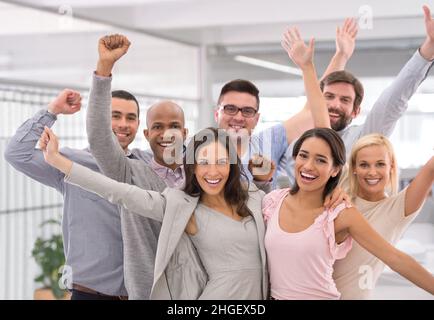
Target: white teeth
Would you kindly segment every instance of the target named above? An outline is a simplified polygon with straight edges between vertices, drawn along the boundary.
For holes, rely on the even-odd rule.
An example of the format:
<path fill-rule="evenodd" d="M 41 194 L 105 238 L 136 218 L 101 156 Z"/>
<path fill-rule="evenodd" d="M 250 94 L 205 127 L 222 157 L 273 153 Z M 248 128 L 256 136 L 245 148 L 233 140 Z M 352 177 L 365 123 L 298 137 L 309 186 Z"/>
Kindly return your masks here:
<path fill-rule="evenodd" d="M 222 179 L 217 179 L 213 180 L 209 179 L 205 179 L 205 181 L 211 184 L 216 184 L 220 182 L 221 180 Z"/>
<path fill-rule="evenodd" d="M 168 147 L 173 145 L 174 143 L 175 142 L 166 143 L 160 142 L 162 143 L 158 143 L 163 147 Z"/>
<path fill-rule="evenodd" d="M 381 179 L 366 179 L 366 181 L 369 185 L 373 185 L 377 184 L 380 180 Z"/>
<path fill-rule="evenodd" d="M 122 133 L 116 133 L 117 136 L 126 137 L 127 135 L 128 134 Z"/>
<path fill-rule="evenodd" d="M 243 128 L 243 126 L 241 126 L 231 125 L 230 127 L 234 129 L 238 130 Z"/>
<path fill-rule="evenodd" d="M 301 176 L 307 178 L 311 179 L 315 179 L 316 177 L 316 176 L 301 172 Z"/>

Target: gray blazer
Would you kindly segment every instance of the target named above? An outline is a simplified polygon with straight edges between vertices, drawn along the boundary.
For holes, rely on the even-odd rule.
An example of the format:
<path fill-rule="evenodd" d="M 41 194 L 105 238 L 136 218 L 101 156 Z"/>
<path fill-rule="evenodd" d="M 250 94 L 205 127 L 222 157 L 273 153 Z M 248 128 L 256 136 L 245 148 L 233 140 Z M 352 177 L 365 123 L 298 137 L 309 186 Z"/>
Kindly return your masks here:
<path fill-rule="evenodd" d="M 166 188 L 163 193 L 144 190 L 135 186 L 115 181 L 80 165 L 74 163 L 70 173 L 64 180 L 97 194 L 111 202 L 122 206 L 129 211 L 159 221 L 163 221 L 158 242 L 154 274 L 154 281 L 150 299 L 167 299 L 184 300 L 197 299 L 201 294 L 207 282 L 208 277 L 197 253 L 189 237 L 185 232 L 186 226 L 198 203 L 198 198 L 189 196 L 181 190 Z M 257 227 L 262 265 L 262 284 L 263 298 L 267 299 L 268 289 L 268 278 L 266 256 L 264 244 L 265 230 L 261 207 L 262 199 L 265 193 L 252 184 L 250 184 L 247 206 L 251 211 Z"/>

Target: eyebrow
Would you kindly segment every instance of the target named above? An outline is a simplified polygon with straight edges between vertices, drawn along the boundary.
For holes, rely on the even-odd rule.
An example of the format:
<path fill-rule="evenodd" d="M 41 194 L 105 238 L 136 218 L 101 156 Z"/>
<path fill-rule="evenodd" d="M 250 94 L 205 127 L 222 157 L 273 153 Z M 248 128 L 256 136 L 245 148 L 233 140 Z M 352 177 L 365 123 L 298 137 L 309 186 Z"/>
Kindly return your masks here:
<path fill-rule="evenodd" d="M 112 114 L 117 114 L 122 115 L 123 113 L 119 111 L 112 111 Z M 128 116 L 132 116 L 137 117 L 137 114 L 133 113 L 129 113 L 125 114 Z"/>
<path fill-rule="evenodd" d="M 215 160 L 216 162 L 222 160 L 229 160 L 229 158 L 227 157 L 221 157 L 223 158 L 218 158 Z M 197 161 L 202 160 L 206 160 L 208 161 L 209 159 L 205 157 L 197 157 Z"/>
<path fill-rule="evenodd" d="M 382 160 L 375 160 L 375 163 L 383 162 L 387 162 L 386 161 L 385 159 L 380 159 Z M 357 161 L 361 162 L 365 162 L 367 163 L 370 161 L 363 159 Z"/>
<path fill-rule="evenodd" d="M 182 126 L 182 122 L 178 121 L 173 121 L 168 124 L 170 125 L 177 124 Z M 164 123 L 160 121 L 154 121 L 156 122 L 152 122 L 151 125 L 163 125 Z"/>
<path fill-rule="evenodd" d="M 327 156 L 320 154 L 315 154 L 315 156 L 326 159 L 327 161 L 328 157 Z M 302 150 L 298 151 L 304 153 L 309 154 L 309 152 L 305 150 L 300 149 Z"/>
<path fill-rule="evenodd" d="M 324 94 L 328 94 L 336 96 L 338 94 L 329 91 L 325 91 Z M 340 98 L 352 99 L 352 96 L 349 96 L 344 95 L 340 96 Z"/>

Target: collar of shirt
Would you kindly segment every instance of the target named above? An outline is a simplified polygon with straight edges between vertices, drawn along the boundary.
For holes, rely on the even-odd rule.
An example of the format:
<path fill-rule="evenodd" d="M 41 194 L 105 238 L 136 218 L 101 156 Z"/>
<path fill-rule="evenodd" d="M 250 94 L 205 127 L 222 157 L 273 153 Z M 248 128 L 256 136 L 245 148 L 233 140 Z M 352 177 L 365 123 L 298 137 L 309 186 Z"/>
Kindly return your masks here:
<path fill-rule="evenodd" d="M 180 166 L 173 170 L 157 163 L 154 158 L 153 158 L 150 163 L 151 168 L 152 168 L 157 175 L 165 181 L 168 186 L 173 188 L 177 188 L 179 189 L 183 187 L 185 181 L 185 177 L 183 165 Z"/>

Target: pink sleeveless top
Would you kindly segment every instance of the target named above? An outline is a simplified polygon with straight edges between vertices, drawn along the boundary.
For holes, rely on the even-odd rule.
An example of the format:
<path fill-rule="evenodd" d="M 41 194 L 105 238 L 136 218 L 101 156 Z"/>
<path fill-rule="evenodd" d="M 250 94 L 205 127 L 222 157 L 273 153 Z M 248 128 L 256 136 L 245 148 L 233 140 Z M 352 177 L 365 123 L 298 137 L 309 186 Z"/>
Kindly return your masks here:
<path fill-rule="evenodd" d="M 339 246 L 335 240 L 334 220 L 342 210 L 346 208 L 344 203 L 335 208 L 332 212 L 325 211 L 315 219 L 314 223 L 305 230 L 294 233 L 289 233 L 281 229 L 279 223 L 279 211 L 284 199 L 291 189 L 279 189 L 268 194 L 264 197 L 262 205 L 263 213 L 267 226 L 265 241 L 270 278 L 271 296 L 276 299 L 282 300 L 295 299 L 339 299 L 340 295 L 332 277 L 334 260 L 344 258 L 351 248 L 352 242 L 351 237 L 347 237 Z"/>

